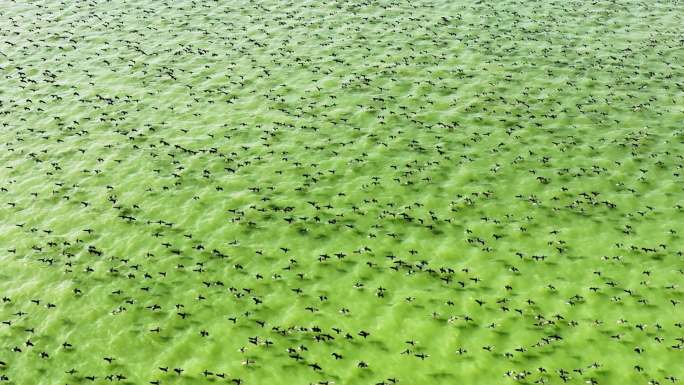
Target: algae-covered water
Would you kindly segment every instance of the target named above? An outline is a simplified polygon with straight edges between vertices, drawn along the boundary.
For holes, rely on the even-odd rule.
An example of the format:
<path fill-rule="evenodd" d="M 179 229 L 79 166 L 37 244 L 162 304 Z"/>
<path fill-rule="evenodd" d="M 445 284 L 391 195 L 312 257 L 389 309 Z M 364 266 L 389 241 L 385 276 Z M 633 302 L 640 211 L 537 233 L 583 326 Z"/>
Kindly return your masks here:
<path fill-rule="evenodd" d="M 684 75 L 683 4 L 678 1 L 440 1 L 409 0 L 345 1 L 2 1 L 0 12 L 0 383 L 17 384 L 386 384 L 666 384 L 684 378 L 683 212 Z"/>

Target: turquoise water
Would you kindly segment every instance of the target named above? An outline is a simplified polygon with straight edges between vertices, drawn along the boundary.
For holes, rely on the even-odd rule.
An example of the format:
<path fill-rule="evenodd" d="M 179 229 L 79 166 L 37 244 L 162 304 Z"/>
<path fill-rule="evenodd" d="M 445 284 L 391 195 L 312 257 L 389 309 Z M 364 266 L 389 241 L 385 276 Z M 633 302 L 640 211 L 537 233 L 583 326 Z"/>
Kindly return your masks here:
<path fill-rule="evenodd" d="M 239 384 L 479 384 L 532 383 L 665 384 L 683 378 L 682 207 L 683 128 L 682 4 L 674 1 L 531 1 L 197 2 L 93 1 L 83 2 L 0 2 L 0 298 L 0 381 L 18 385 L 99 383 L 158 384 L 234 383 Z"/>

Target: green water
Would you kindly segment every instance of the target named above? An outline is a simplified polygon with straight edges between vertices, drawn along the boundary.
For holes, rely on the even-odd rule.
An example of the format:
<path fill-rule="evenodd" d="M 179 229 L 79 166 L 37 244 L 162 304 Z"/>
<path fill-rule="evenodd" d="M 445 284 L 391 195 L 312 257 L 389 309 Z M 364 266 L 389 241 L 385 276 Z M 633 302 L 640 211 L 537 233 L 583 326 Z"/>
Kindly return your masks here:
<path fill-rule="evenodd" d="M 303 1 L 79 1 L 0 2 L 0 297 L 0 384 L 203 384 L 208 383 L 261 384 L 537 384 L 666 384 L 684 378 L 683 207 L 684 80 L 681 1 L 665 1 Z"/>

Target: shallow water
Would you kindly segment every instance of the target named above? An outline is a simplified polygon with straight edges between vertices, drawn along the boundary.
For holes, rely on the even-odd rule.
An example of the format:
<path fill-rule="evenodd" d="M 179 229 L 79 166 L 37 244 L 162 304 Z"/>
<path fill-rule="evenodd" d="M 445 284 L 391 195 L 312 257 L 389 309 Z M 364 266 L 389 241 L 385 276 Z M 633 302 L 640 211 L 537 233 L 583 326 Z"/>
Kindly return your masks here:
<path fill-rule="evenodd" d="M 401 384 L 506 383 L 669 383 L 683 377 L 682 260 L 683 77 L 681 27 L 684 10 L 680 2 L 426 1 L 279 2 L 97 1 L 0 3 L 0 219 L 0 380 L 13 384 L 120 383 L 136 384 L 271 383 Z"/>

